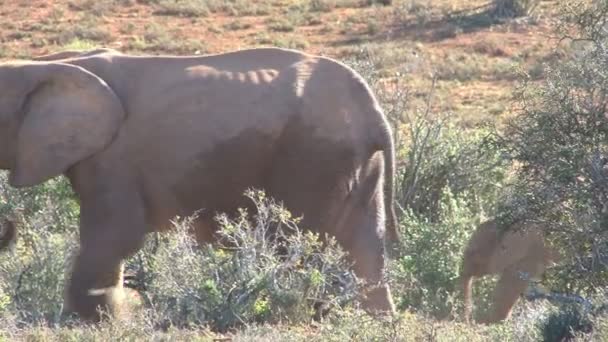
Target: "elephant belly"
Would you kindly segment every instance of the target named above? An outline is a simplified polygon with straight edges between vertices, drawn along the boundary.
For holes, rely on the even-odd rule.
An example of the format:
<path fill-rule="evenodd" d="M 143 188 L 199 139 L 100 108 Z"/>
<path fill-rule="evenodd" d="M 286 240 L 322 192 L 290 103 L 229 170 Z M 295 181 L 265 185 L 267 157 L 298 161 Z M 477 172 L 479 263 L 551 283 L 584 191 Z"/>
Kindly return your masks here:
<path fill-rule="evenodd" d="M 175 172 L 175 168 L 168 168 L 151 177 L 146 186 L 147 191 L 146 198 L 150 219 L 156 230 L 162 230 L 168 227 L 171 219 L 177 215 L 183 217 L 196 213 L 200 218 L 195 224 L 198 240 L 209 240 L 209 231 L 214 229 L 213 217 L 219 212 L 234 213 L 237 208 L 251 206 L 243 195 L 246 190 L 252 188 L 264 189 L 265 181 L 265 175 L 272 161 L 274 138 L 253 129 L 219 143 L 213 148 L 201 152 L 192 158 L 180 172 Z"/>

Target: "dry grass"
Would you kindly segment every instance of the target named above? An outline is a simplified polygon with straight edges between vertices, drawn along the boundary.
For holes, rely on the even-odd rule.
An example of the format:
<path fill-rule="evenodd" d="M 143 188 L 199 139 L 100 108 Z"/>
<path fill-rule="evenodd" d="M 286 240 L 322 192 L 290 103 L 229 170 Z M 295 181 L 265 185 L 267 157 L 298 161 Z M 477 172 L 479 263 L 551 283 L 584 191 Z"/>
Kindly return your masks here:
<path fill-rule="evenodd" d="M 441 0 L 430 3 L 416 0 L 395 0 L 391 6 L 371 5 L 365 0 L 274 0 L 263 2 L 236 0 L 141 0 L 61 0 L 57 1 L 35 0 L 27 7 L 17 2 L 3 4 L 0 16 L 4 23 L 1 34 L 3 38 L 0 56 L 7 58 L 24 58 L 81 44 L 110 47 L 127 52 L 163 54 L 215 53 L 239 48 L 274 45 L 289 48 L 294 48 L 341 58 L 349 57 L 363 49 L 374 52 L 376 70 L 383 78 L 406 77 L 414 92 L 424 92 L 433 74 L 439 79 L 439 109 L 453 111 L 466 124 L 475 124 L 481 118 L 501 119 L 502 108 L 508 107 L 508 102 L 497 102 L 496 92 L 499 87 L 507 94 L 514 83 L 508 67 L 525 61 L 534 75 L 542 75 L 542 61 L 553 45 L 545 37 L 551 28 L 549 18 L 555 2 L 543 2 L 535 11 L 543 16 L 533 23 L 515 24 L 508 22 L 491 22 L 478 8 L 486 1 Z M 499 101 L 509 97 L 501 94 Z M 479 86 L 482 80 L 488 86 Z"/>

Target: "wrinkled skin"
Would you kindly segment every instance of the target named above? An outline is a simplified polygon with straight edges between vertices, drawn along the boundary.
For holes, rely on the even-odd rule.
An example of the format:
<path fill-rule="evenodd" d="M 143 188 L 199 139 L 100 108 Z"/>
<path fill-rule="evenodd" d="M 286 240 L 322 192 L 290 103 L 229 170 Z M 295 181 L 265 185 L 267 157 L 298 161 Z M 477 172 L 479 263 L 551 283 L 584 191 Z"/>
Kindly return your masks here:
<path fill-rule="evenodd" d="M 472 236 L 464 253 L 461 280 L 463 288 L 465 307 L 465 320 L 470 323 L 472 307 L 472 287 L 474 277 L 481 277 L 487 275 L 500 275 L 499 279 L 493 294 L 493 306 L 491 312 L 481 320 L 481 323 L 495 323 L 507 319 L 510 315 L 512 309 L 518 298 L 525 290 L 530 280 L 540 277 L 547 267 L 558 260 L 558 254 L 554 249 L 547 245 L 540 230 L 536 227 L 505 232 L 498 229 L 495 220 L 483 222 Z"/>
<path fill-rule="evenodd" d="M 213 218 L 217 212 L 234 213 L 237 208 L 251 206 L 242 194 L 248 188 L 259 188 L 280 201 L 297 216 L 303 216 L 302 227 L 333 235 L 351 255 L 358 275 L 376 286 L 368 292 L 364 304 L 372 311 L 395 311 L 389 289 L 383 280 L 385 257 L 384 237 L 396 239 L 392 189 L 394 156 L 391 132 L 384 115 L 366 83 L 352 70 L 333 60 L 284 49 L 264 48 L 202 57 L 130 56 L 105 49 L 86 52 L 72 51 L 38 57 L 38 61 L 0 64 L 0 168 L 10 170 L 9 182 L 16 187 L 31 186 L 61 174 L 67 175 L 80 202 L 80 251 L 75 261 L 66 295 L 67 306 L 87 319 L 98 320 L 97 308 L 116 312 L 122 297 L 122 261 L 140 248 L 147 233 L 170 228 L 170 219 L 177 215 L 185 217 L 202 208 L 194 228 L 198 242 L 212 242 L 217 228 Z"/>

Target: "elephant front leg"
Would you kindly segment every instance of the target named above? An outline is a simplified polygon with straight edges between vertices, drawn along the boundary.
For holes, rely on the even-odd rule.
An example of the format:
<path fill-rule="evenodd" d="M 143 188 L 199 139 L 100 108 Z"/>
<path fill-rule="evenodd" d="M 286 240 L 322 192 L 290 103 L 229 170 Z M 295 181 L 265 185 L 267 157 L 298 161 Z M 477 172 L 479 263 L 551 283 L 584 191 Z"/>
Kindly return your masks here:
<path fill-rule="evenodd" d="M 122 261 L 116 257 L 112 258 L 105 256 L 100 257 L 100 253 L 87 250 L 82 250 L 76 259 L 67 291 L 66 306 L 68 310 L 78 313 L 80 317 L 88 321 L 99 321 L 104 313 L 113 316 L 120 316 L 120 311 L 121 303 L 124 296 L 122 285 Z"/>
<path fill-rule="evenodd" d="M 123 194 L 115 196 L 109 196 L 104 199 L 95 197 L 93 201 L 81 201 L 80 250 L 74 264 L 66 295 L 66 308 L 77 313 L 86 320 L 93 321 L 99 321 L 101 317 L 100 312 L 116 316 L 122 313 L 122 302 L 124 297 L 122 268 L 124 259 L 136 252 L 142 246 L 147 231 L 144 216 L 143 207 L 135 194 Z"/>

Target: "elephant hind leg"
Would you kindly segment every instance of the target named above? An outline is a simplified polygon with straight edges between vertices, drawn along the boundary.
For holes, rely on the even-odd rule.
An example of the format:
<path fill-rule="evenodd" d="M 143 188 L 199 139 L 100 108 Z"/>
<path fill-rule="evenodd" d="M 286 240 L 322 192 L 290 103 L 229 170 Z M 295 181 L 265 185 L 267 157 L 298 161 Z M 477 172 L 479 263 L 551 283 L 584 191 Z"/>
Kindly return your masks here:
<path fill-rule="evenodd" d="M 285 135 L 289 138 L 281 146 L 290 146 L 289 150 L 279 151 L 269 177 L 270 182 L 266 188 L 271 196 L 281 201 L 296 216 L 303 216 L 300 227 L 332 235 L 349 254 L 353 261 L 356 274 L 365 280 L 372 288 L 368 293 L 364 305 L 374 311 L 395 312 L 389 288 L 384 279 L 385 255 L 384 237 L 385 231 L 385 218 L 383 186 L 384 168 L 382 153 L 378 152 L 362 162 L 352 146 L 341 146 L 329 141 L 311 142 L 309 133 L 295 130 Z"/>

